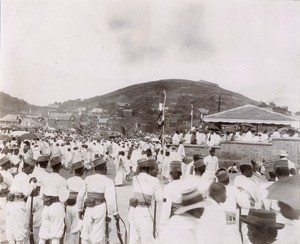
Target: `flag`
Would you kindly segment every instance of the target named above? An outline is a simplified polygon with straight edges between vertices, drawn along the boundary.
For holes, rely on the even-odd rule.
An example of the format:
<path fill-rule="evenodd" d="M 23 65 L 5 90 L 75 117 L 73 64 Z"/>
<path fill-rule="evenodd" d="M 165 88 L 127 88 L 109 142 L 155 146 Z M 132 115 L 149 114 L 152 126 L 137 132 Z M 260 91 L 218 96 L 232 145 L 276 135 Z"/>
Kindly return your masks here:
<path fill-rule="evenodd" d="M 59 120 L 57 117 L 55 120 L 55 123 L 56 125 Z"/>
<path fill-rule="evenodd" d="M 159 126 L 163 126 L 164 122 L 164 112 L 165 111 L 161 110 L 158 117 L 158 124 Z"/>
<path fill-rule="evenodd" d="M 44 119 L 45 118 L 40 115 L 39 118 L 39 122 L 42 122 Z"/>

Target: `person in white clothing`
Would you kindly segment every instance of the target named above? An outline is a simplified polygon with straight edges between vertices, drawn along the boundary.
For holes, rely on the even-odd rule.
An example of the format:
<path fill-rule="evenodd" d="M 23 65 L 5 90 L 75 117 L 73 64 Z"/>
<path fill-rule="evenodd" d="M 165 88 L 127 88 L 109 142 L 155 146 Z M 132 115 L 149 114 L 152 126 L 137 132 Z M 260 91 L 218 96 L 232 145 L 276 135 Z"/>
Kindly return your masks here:
<path fill-rule="evenodd" d="M 197 187 L 191 187 L 181 193 L 181 200 L 175 203 L 180 207 L 174 211 L 174 214 L 167 223 L 165 227 L 160 234 L 160 239 L 161 243 L 168 244 L 194 243 L 201 244 L 207 243 L 202 239 L 206 235 L 204 221 L 202 224 L 202 217 L 205 212 L 207 207 L 211 204 L 209 201 L 205 200 L 201 193 Z"/>
<path fill-rule="evenodd" d="M 37 158 L 36 166 L 29 178 L 34 177 L 36 180 L 36 190 L 27 201 L 26 204 L 27 215 L 30 216 L 31 213 L 33 216 L 33 231 L 34 239 L 35 243 L 39 243 L 39 232 L 41 224 L 42 218 L 42 214 L 44 205 L 42 199 L 43 195 L 41 193 L 41 189 L 43 186 L 43 181 L 47 176 L 49 173 L 45 171 L 48 165 L 48 157 L 42 156 L 41 156 Z M 31 201 L 33 201 L 32 204 L 32 210 L 31 207 Z"/>
<path fill-rule="evenodd" d="M 159 226 L 160 231 L 163 229 L 167 222 L 174 214 L 174 212 L 179 206 L 176 205 L 175 202 L 180 202 L 181 200 L 181 193 L 186 185 L 183 179 L 180 178 L 182 174 L 181 169 L 181 162 L 176 161 L 172 161 L 170 166 L 171 170 L 170 174 L 172 178 L 172 180 L 170 183 L 166 185 L 163 191 L 164 193 L 163 203 L 162 206 L 160 220 L 160 228 Z"/>
<path fill-rule="evenodd" d="M 107 169 L 106 162 L 100 157 L 93 161 L 95 173 L 86 177 L 84 181 L 86 186 L 79 191 L 77 198 L 77 205 L 81 214 L 85 207 L 85 210 L 81 234 L 82 243 L 94 243 L 92 244 L 101 243 L 105 243 L 105 224 L 107 220 L 113 216 L 118 220 L 119 216 L 117 212 L 117 208 L 115 188 L 114 184 L 112 180 L 105 176 Z"/>
<path fill-rule="evenodd" d="M 206 157 L 203 160 L 203 161 L 206 166 L 205 177 L 212 182 L 215 181 L 216 177 L 215 176 L 215 172 L 218 170 L 219 166 L 218 159 L 215 155 L 215 148 L 211 148 L 209 152 L 210 154 Z"/>
<path fill-rule="evenodd" d="M 17 174 L 13 180 L 11 185 L 10 192 L 7 198 L 8 201 L 6 207 L 6 236 L 9 243 L 23 243 L 27 237 L 28 231 L 28 220 L 26 212 L 26 205 L 24 199 L 29 196 L 32 192 L 35 186 L 33 179 L 30 179 L 29 176 L 33 171 L 35 163 L 32 159 L 29 161 L 25 161 L 23 167 L 22 171 Z"/>
<path fill-rule="evenodd" d="M 155 242 L 153 235 L 153 215 L 152 202 L 155 201 L 160 202 L 163 200 L 163 196 L 161 186 L 158 179 L 150 175 L 153 170 L 157 167 L 155 160 L 151 159 L 140 159 L 138 162 L 139 170 L 139 174 L 133 177 L 132 185 L 133 187 L 133 196 L 130 200 L 129 214 L 128 218 L 130 226 L 130 237 L 129 244 L 135 244 L 139 243 L 144 244 L 150 244 Z"/>
<path fill-rule="evenodd" d="M 42 221 L 39 234 L 40 239 L 39 243 L 44 244 L 50 239 L 52 244 L 58 244 L 63 234 L 64 230 L 64 217 L 65 219 L 64 202 L 69 198 L 69 191 L 67 185 L 67 181 L 61 176 L 59 174 L 61 167 L 62 169 L 61 158 L 57 156 L 50 159 L 50 165 L 53 171 L 43 179 L 43 185 L 41 189 L 43 196 L 44 206 L 42 214 Z"/>
<path fill-rule="evenodd" d="M 287 160 L 289 169 L 290 171 L 293 175 L 296 174 L 296 168 L 295 163 L 294 163 L 288 159 L 288 153 L 284 150 L 279 150 L 278 155 L 281 160 Z"/>
<path fill-rule="evenodd" d="M 10 168 L 11 164 L 9 157 L 4 154 L 0 154 L 0 168 L 1 166 L 0 173 L 0 216 L 5 216 L 7 201 L 7 197 L 9 193 L 12 182 L 14 178 L 10 172 Z M 4 243 L 7 241 L 6 234 L 6 218 L 2 217 L 0 219 L 0 243 Z"/>
<path fill-rule="evenodd" d="M 77 204 L 77 197 L 79 192 L 85 187 L 85 183 L 83 179 L 81 178 L 84 172 L 84 170 L 83 161 L 79 161 L 72 165 L 72 169 L 74 170 L 75 174 L 76 175 L 72 177 L 67 180 L 67 185 L 69 189 L 70 193 L 68 200 L 65 202 L 67 203 L 65 221 L 66 226 L 64 238 L 64 243 L 67 244 L 78 244 L 80 236 L 79 236 L 82 226 L 82 220 L 80 219 L 79 212 Z"/>

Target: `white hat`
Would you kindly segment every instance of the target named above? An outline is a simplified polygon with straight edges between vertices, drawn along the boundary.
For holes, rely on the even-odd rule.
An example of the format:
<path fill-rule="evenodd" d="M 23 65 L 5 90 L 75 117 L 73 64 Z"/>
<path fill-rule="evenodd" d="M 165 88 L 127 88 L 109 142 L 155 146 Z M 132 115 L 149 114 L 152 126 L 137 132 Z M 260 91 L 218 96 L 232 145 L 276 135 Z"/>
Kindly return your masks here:
<path fill-rule="evenodd" d="M 210 202 L 204 199 L 201 193 L 197 187 L 193 187 L 193 188 L 186 190 L 183 192 L 182 193 L 182 200 L 180 204 L 178 204 L 179 206 L 174 212 L 174 214 L 179 215 L 177 214 L 182 214 L 188 211 L 193 209 L 202 208 L 207 206 L 210 205 Z"/>
<path fill-rule="evenodd" d="M 278 152 L 278 156 L 287 157 L 288 155 L 288 153 L 284 150 L 279 150 Z"/>

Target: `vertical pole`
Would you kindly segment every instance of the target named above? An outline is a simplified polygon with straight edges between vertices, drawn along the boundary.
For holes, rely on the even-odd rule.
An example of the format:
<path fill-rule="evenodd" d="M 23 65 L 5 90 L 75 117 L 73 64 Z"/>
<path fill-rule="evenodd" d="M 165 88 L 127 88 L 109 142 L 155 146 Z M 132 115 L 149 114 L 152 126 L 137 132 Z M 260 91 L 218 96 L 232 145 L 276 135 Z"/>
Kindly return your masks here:
<path fill-rule="evenodd" d="M 191 110 L 190 114 L 191 118 L 191 125 L 190 126 L 192 130 L 193 124 L 193 104 L 191 104 Z"/>

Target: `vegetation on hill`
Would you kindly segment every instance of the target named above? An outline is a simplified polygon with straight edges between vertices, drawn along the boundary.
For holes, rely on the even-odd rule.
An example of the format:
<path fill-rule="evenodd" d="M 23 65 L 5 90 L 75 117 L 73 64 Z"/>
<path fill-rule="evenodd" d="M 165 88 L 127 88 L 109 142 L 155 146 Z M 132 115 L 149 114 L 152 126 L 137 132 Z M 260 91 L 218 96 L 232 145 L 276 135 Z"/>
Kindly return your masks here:
<path fill-rule="evenodd" d="M 209 110 L 209 114 L 218 112 L 219 108 L 219 100 L 220 102 L 220 112 L 229 109 L 248 104 L 258 105 L 259 103 L 244 96 L 221 88 L 216 84 L 204 81 L 195 81 L 179 79 L 169 79 L 165 80 L 161 80 L 132 85 L 104 95 L 82 100 L 80 99 L 67 101 L 62 103 L 58 103 L 59 107 L 59 111 L 67 112 L 71 112 L 81 107 L 86 107 L 88 112 L 95 108 L 101 108 L 109 111 L 105 117 L 111 117 L 114 115 L 121 117 L 117 114 L 115 104 L 118 102 L 126 102 L 130 104 L 132 109 L 132 117 L 123 119 L 121 123 L 124 129 L 135 126 L 142 127 L 147 131 L 157 130 L 158 105 L 161 101 L 162 93 L 165 89 L 167 95 L 166 106 L 166 120 L 168 121 L 167 128 L 173 129 L 177 126 L 187 126 L 189 123 L 189 115 L 191 111 L 191 105 L 193 105 L 194 117 L 195 121 L 199 119 L 200 115 L 198 109 L 203 108 Z M 13 97 L 1 92 L 1 111 L 2 116 L 8 113 L 19 113 L 22 111 L 28 111 L 29 109 L 44 110 L 44 108 L 31 105 L 22 100 Z"/>

